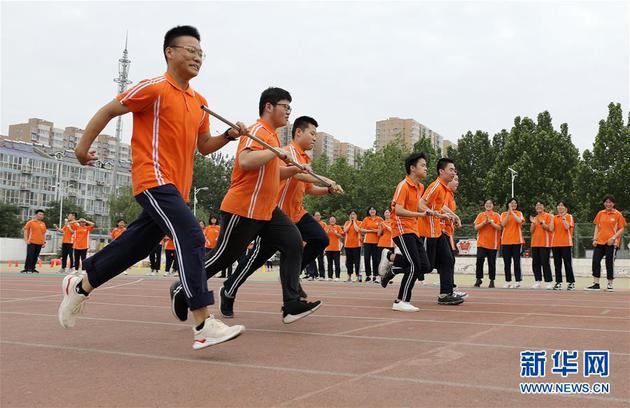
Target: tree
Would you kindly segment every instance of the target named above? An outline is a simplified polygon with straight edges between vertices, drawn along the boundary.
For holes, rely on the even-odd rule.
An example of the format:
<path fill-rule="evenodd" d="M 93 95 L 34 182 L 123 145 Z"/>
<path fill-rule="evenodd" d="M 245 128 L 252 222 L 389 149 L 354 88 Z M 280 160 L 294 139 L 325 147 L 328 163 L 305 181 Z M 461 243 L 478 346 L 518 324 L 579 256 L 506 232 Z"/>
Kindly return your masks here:
<path fill-rule="evenodd" d="M 110 194 L 109 199 L 109 213 L 111 225 L 116 225 L 116 220 L 123 219 L 128 223 L 129 223 L 136 219 L 142 209 L 133 195 L 132 188 L 129 186 L 123 186 L 118 189 L 118 195 Z"/>
<path fill-rule="evenodd" d="M 479 211 L 480 203 L 483 203 L 488 196 L 488 192 L 485 187 L 484 181 L 493 165 L 495 156 L 493 147 L 490 141 L 488 133 L 478 130 L 473 134 L 470 130 L 458 140 L 457 149 L 449 148 L 448 157 L 453 159 L 459 176 L 460 184 L 457 193 L 458 212 L 461 219 L 465 222 L 472 222 Z"/>
<path fill-rule="evenodd" d="M 193 178 L 190 195 L 190 205 L 192 209 L 193 191 L 194 187 L 208 187 L 209 189 L 198 193 L 197 198 L 197 211 L 203 210 L 204 214 L 209 215 L 219 215 L 220 207 L 222 201 L 230 185 L 231 176 L 234 160 L 221 153 L 214 153 L 208 156 L 204 156 L 200 154 L 196 154 L 194 159 Z"/>
<path fill-rule="evenodd" d="M 592 152 L 587 150 L 582 154 L 583 162 L 578 170 L 578 183 L 581 195 L 586 203 L 581 212 L 582 217 L 591 220 L 602 207 L 601 200 L 605 194 L 613 194 L 617 202 L 615 206 L 628 212 L 630 201 L 630 159 L 630 116 L 624 125 L 621 104 L 610 103 L 608 106 L 609 112 L 606 120 L 600 120 L 598 132 L 595 139 Z"/>
<path fill-rule="evenodd" d="M 48 229 L 54 229 L 53 224 L 59 224 L 59 216 L 61 204 L 60 201 L 55 200 L 48 203 L 45 209 L 46 214 L 45 215 L 44 221 Z M 82 207 L 81 207 L 72 199 L 67 198 L 63 200 L 63 205 L 62 224 L 68 213 L 73 212 L 77 214 L 77 218 L 85 217 L 85 214 Z M 63 225 L 59 225 L 60 229 Z"/>
<path fill-rule="evenodd" d="M 20 237 L 22 223 L 19 216 L 20 212 L 19 207 L 10 204 L 0 203 L 0 237 Z"/>

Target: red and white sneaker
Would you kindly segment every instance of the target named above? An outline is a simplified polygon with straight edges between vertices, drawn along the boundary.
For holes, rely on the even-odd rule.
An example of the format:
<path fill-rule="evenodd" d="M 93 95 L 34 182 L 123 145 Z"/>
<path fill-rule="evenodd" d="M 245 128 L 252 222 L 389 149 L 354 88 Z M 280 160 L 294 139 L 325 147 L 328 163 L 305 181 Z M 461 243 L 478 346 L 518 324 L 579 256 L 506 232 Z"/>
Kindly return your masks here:
<path fill-rule="evenodd" d="M 194 336 L 193 349 L 198 350 L 230 340 L 236 337 L 245 331 L 245 327 L 241 325 L 228 326 L 221 321 L 215 318 L 211 315 L 204 321 L 204 327 L 200 330 L 193 329 Z"/>
<path fill-rule="evenodd" d="M 71 274 L 65 276 L 62 282 L 62 287 L 63 299 L 58 310 L 58 319 L 62 327 L 66 328 L 70 328 L 74 327 L 76 321 L 76 317 L 81 314 L 84 307 L 84 303 L 87 298 L 87 296 L 80 294 L 76 294 L 75 289 L 76 285 L 82 280 L 82 277 Z"/>

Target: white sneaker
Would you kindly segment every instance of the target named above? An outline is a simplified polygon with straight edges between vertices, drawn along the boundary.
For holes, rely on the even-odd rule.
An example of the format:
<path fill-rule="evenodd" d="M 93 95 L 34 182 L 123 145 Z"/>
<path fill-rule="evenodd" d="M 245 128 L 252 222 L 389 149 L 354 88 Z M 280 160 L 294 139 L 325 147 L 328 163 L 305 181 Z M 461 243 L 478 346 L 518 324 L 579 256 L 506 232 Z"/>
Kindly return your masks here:
<path fill-rule="evenodd" d="M 398 302 L 394 302 L 392 308 L 392 310 L 404 312 L 418 312 L 420 309 L 412 305 L 408 302 L 405 302 L 402 301 Z"/>
<path fill-rule="evenodd" d="M 532 286 L 531 288 L 533 289 L 537 289 L 540 288 L 541 284 L 541 281 L 536 281 Z"/>
<path fill-rule="evenodd" d="M 504 282 L 503 288 L 510 288 L 512 287 L 510 282 L 506 282 L 505 284 Z"/>
<path fill-rule="evenodd" d="M 86 296 L 75 292 L 75 287 L 82 279 L 82 277 L 70 274 L 65 276 L 62 282 L 62 287 L 63 299 L 58 310 L 58 320 L 62 327 L 66 328 L 70 328 L 74 327 L 76 321 L 76 317 L 83 311 L 84 303 L 87 298 Z"/>
<path fill-rule="evenodd" d="M 381 258 L 380 262 L 378 266 L 378 273 L 380 277 L 382 277 L 386 275 L 389 270 L 391 270 L 392 264 L 389 260 L 387 256 L 389 252 L 388 248 L 384 248 L 381 254 Z"/>
<path fill-rule="evenodd" d="M 228 326 L 221 321 L 215 318 L 211 315 L 205 320 L 203 328 L 199 331 L 193 328 L 194 339 L 193 346 L 193 350 L 198 350 L 230 340 L 236 337 L 245 331 L 245 327 L 241 325 Z"/>
<path fill-rule="evenodd" d="M 128 272 L 126 271 L 123 272 L 124 275 L 128 275 Z"/>
<path fill-rule="evenodd" d="M 341 279 L 338 278 L 334 278 L 334 281 L 337 282 Z"/>
<path fill-rule="evenodd" d="M 512 287 L 516 289 L 521 287 L 520 282 L 516 282 Z"/>
<path fill-rule="evenodd" d="M 552 290 L 553 288 L 553 284 L 551 283 L 547 283 L 545 287 L 546 290 Z"/>
<path fill-rule="evenodd" d="M 455 296 L 457 296 L 463 299 L 464 299 L 468 298 L 468 294 L 466 292 L 460 291 L 455 291 L 454 289 L 453 294 Z"/>

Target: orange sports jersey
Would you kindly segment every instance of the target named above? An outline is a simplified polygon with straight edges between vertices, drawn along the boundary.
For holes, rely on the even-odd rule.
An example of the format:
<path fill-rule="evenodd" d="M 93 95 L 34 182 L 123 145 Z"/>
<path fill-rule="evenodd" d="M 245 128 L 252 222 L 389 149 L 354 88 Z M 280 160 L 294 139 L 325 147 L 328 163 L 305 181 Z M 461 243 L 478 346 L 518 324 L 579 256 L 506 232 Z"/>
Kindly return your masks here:
<path fill-rule="evenodd" d="M 449 220 L 441 220 L 441 227 L 446 234 L 452 239 L 454 232 L 454 224 L 452 220 L 448 219 Z M 456 203 L 453 192 L 448 188 L 446 200 L 444 204 L 446 206 L 451 210 L 455 212 L 457 208 Z"/>
<path fill-rule="evenodd" d="M 608 240 L 621 229 L 625 228 L 628 224 L 622 214 L 618 210 L 613 208 L 612 211 L 602 210 L 598 212 L 593 222 L 597 227 L 597 234 L 595 238 L 598 245 L 607 245 Z M 614 245 L 619 245 L 619 239 Z"/>
<path fill-rule="evenodd" d="M 366 216 L 361 222 L 361 227 L 364 229 L 369 229 L 378 230 L 378 227 L 383 221 L 382 217 L 376 216 L 373 218 L 370 216 Z M 369 244 L 377 244 L 379 240 L 378 233 L 376 232 L 366 232 L 364 239 L 364 243 Z"/>
<path fill-rule="evenodd" d="M 325 222 L 320 220 L 319 223 L 322 227 L 324 230 L 325 232 L 327 228 L 328 227 L 326 223 Z"/>
<path fill-rule="evenodd" d="M 564 217 L 558 214 L 553 217 L 554 229 L 552 236 L 552 240 L 551 247 L 569 247 L 573 246 L 572 238 L 574 227 L 574 220 L 572 214 L 566 214 Z M 563 217 L 564 219 L 565 218 L 569 228 L 567 229 L 564 223 Z"/>
<path fill-rule="evenodd" d="M 438 178 L 427 187 L 422 197 L 427 203 L 428 208 L 437 212 L 441 212 L 447 198 L 448 186 L 440 179 Z M 433 238 L 438 237 L 442 234 L 442 229 L 440 219 L 434 216 L 426 216 L 418 218 L 419 236 L 424 237 L 429 237 Z"/>
<path fill-rule="evenodd" d="M 541 215 L 536 215 L 535 219 L 534 230 L 532 234 L 531 243 L 531 247 L 551 247 L 552 232 L 546 230 L 542 228 L 541 221 L 544 221 L 547 226 L 551 225 L 553 221 L 552 215 L 544 211 Z"/>
<path fill-rule="evenodd" d="M 397 237 L 401 235 L 411 233 L 418 234 L 418 220 L 414 217 L 405 217 L 397 215 L 395 209 L 397 204 L 400 204 L 404 209 L 415 212 L 419 212 L 419 202 L 425 187 L 420 183 L 416 186 L 410 177 L 406 176 L 398 185 L 395 191 L 392 201 L 392 213 L 393 227 L 392 234 L 393 238 Z"/>
<path fill-rule="evenodd" d="M 344 232 L 341 226 L 335 224 L 335 225 L 328 226 L 325 230 L 327 233 L 329 240 L 329 245 L 325 249 L 325 251 L 341 251 L 341 238 L 337 236 L 334 232 L 335 232 L 343 236 Z"/>
<path fill-rule="evenodd" d="M 27 233 L 27 239 L 29 244 L 43 245 L 45 241 L 45 234 L 47 230 L 45 223 L 43 221 L 32 219 L 25 224 L 23 228 Z"/>
<path fill-rule="evenodd" d="M 291 177 L 281 182 L 279 192 L 277 199 L 277 204 L 280 209 L 287 214 L 292 221 L 296 223 L 303 217 L 306 212 L 303 206 L 303 200 L 305 192 L 310 188 L 311 183 L 305 183 L 293 177 Z M 312 160 L 301 147 L 296 142 L 291 142 L 291 144 L 285 148 L 289 153 L 290 157 L 295 161 L 301 164 L 309 164 Z"/>
<path fill-rule="evenodd" d="M 353 225 L 350 225 L 352 221 L 347 221 L 344 225 L 344 229 L 349 226 L 347 233 L 346 231 L 344 246 L 347 248 L 357 248 L 361 246 L 361 235 L 360 231 L 356 231 Z M 360 221 L 356 221 L 357 228 L 361 228 L 362 225 Z"/>
<path fill-rule="evenodd" d="M 486 224 L 478 230 L 477 241 L 477 247 L 494 250 L 498 250 L 500 243 L 500 230 L 493 228 L 490 224 Z M 475 225 L 479 225 L 487 219 L 493 220 L 495 224 L 500 225 L 501 219 L 500 215 L 493 211 L 485 211 L 478 214 L 474 222 Z"/>
<path fill-rule="evenodd" d="M 89 240 L 90 232 L 94 229 L 93 225 L 82 226 L 78 224 L 72 224 L 72 228 L 75 234 L 75 238 L 73 248 L 81 250 L 89 248 Z"/>
<path fill-rule="evenodd" d="M 133 113 L 133 130 L 131 144 L 132 158 L 132 178 L 133 194 L 137 195 L 150 188 L 167 184 L 174 184 L 184 199 L 188 201 L 192 180 L 193 162 L 198 136 L 209 132 L 209 117 L 199 106 L 208 104 L 206 99 L 191 88 L 184 90 L 180 88 L 169 74 L 142 81 L 116 97 L 126 107 Z"/>
<path fill-rule="evenodd" d="M 63 234 L 62 243 L 65 244 L 72 244 L 74 241 L 74 231 L 71 227 L 70 225 L 65 225 L 62 229 Z"/>
<path fill-rule="evenodd" d="M 204 235 L 206 239 L 205 247 L 211 249 L 216 247 L 217 242 L 220 231 L 220 226 L 218 225 L 208 225 L 204 230 Z"/>
<path fill-rule="evenodd" d="M 267 221 L 271 219 L 272 212 L 277 206 L 277 200 L 280 183 L 280 170 L 281 160 L 277 157 L 271 160 L 257 170 L 243 170 L 239 163 L 238 157 L 242 151 L 247 149 L 256 151 L 265 150 L 263 146 L 247 137 L 241 137 L 238 146 L 231 179 L 231 184 L 222 202 L 220 210 L 252 219 Z M 260 118 L 256 124 L 249 128 L 249 132 L 274 147 L 278 148 L 280 144 L 277 134 L 271 126 Z"/>
<path fill-rule="evenodd" d="M 111 231 L 111 236 L 113 239 L 114 240 L 118 238 L 126 229 L 125 227 L 120 227 L 122 228 L 117 227 Z"/>
<path fill-rule="evenodd" d="M 522 235 L 521 224 L 523 223 L 518 223 L 513 216 L 506 211 L 501 214 L 501 221 L 507 218 L 508 220 L 502 231 L 501 240 L 501 245 L 509 245 L 524 244 L 523 233 Z M 524 222 L 523 214 L 520 211 L 516 210 L 513 212 Z"/>
<path fill-rule="evenodd" d="M 167 250 L 174 250 L 176 249 L 174 243 L 174 241 L 169 237 L 165 237 L 164 240 L 165 244 L 164 245 L 164 249 Z"/>
<path fill-rule="evenodd" d="M 377 246 L 382 247 L 393 248 L 394 246 L 392 235 L 393 221 L 390 217 L 390 219 L 384 220 L 381 224 L 382 234 L 379 238 Z"/>

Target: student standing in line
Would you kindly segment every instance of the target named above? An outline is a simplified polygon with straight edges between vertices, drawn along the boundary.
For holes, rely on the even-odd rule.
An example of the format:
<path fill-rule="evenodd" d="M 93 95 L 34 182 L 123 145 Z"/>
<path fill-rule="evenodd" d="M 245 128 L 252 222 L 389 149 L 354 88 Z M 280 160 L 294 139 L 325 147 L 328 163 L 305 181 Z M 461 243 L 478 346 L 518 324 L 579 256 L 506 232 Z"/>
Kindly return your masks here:
<path fill-rule="evenodd" d="M 178 263 L 175 244 L 171 238 L 165 235 L 164 239 L 165 245 L 164 243 L 165 257 L 165 272 L 163 276 L 166 277 L 171 276 L 178 273 L 179 268 L 178 267 Z M 173 268 L 173 272 L 171 272 L 171 267 Z"/>
<path fill-rule="evenodd" d="M 521 270 L 521 251 L 524 241 L 521 226 L 524 221 L 524 217 L 522 213 L 516 209 L 519 207 L 517 199 L 512 197 L 508 201 L 506 205 L 507 210 L 501 214 L 501 225 L 503 229 L 501 239 L 501 250 L 504 262 L 505 283 L 503 288 L 520 288 L 520 282 L 522 281 Z M 511 263 L 514 263 L 515 284 L 512 287 Z"/>
<path fill-rule="evenodd" d="M 24 264 L 24 268 L 20 273 L 40 273 L 36 268 L 37 261 L 42 248 L 46 243 L 45 236 L 47 229 L 43 220 L 45 216 L 45 212 L 41 209 L 35 210 L 35 216 L 24 225 L 23 230 L 23 238 L 27 245 L 26 258 Z"/>
<path fill-rule="evenodd" d="M 344 233 L 342 228 L 336 224 L 336 217 L 332 216 L 329 219 L 329 224 L 326 230 L 329 240 L 329 244 L 325 251 L 327 259 L 328 269 L 328 280 L 333 280 L 333 265 L 334 267 L 334 281 L 339 281 L 340 277 L 340 261 L 341 243 Z"/>
<path fill-rule="evenodd" d="M 484 211 L 478 214 L 474 222 L 474 229 L 478 232 L 477 239 L 476 272 L 476 278 L 475 287 L 481 287 L 483 276 L 483 263 L 487 257 L 490 282 L 488 288 L 495 288 L 496 266 L 496 261 L 497 253 L 500 243 L 501 220 L 500 215 L 493 210 L 494 206 L 492 199 L 486 199 L 484 206 Z"/>
<path fill-rule="evenodd" d="M 361 222 L 357 218 L 357 211 L 353 209 L 348 212 L 349 220 L 345 222 L 343 228 L 345 236 L 344 246 L 345 248 L 346 261 L 345 263 L 348 276 L 347 281 L 354 281 L 353 273 L 356 273 L 356 280 L 361 283 L 362 279 L 360 269 L 361 247 L 361 234 L 360 230 L 361 226 Z"/>
<path fill-rule="evenodd" d="M 554 262 L 556 283 L 553 290 L 561 290 L 563 281 L 562 274 L 562 264 L 564 263 L 567 284 L 567 290 L 575 290 L 575 281 L 572 263 L 572 259 L 574 220 L 572 215 L 568 213 L 568 206 L 565 200 L 560 200 L 557 204 L 557 214 L 553 217 L 552 232 L 552 249 Z"/>
<path fill-rule="evenodd" d="M 372 206 L 367 209 L 366 217 L 361 222 L 360 231 L 365 234 L 363 242 L 363 248 L 366 277 L 365 281 L 369 283 L 372 279 L 372 271 L 374 274 L 374 280 L 378 274 L 378 259 L 377 255 L 378 247 L 378 229 L 383 220 L 378 214 L 375 207 Z"/>
<path fill-rule="evenodd" d="M 68 273 L 72 270 L 74 263 L 73 248 L 74 236 L 74 232 L 71 227 L 69 223 L 76 220 L 76 213 L 70 212 L 65 220 L 65 225 L 61 228 L 55 224 L 54 225 L 57 231 L 61 232 L 63 234 L 62 239 L 61 269 L 59 272 L 62 273 Z"/>
<path fill-rule="evenodd" d="M 163 246 L 165 245 L 166 237 L 153 248 L 149 254 L 149 258 L 150 262 L 151 272 L 147 273 L 147 276 L 155 276 L 159 274 L 161 266 L 161 258 Z"/>
<path fill-rule="evenodd" d="M 614 269 L 614 259 L 616 254 L 616 250 L 620 247 L 622 235 L 627 223 L 621 212 L 615 208 L 615 198 L 611 195 L 606 195 L 603 200 L 604 209 L 598 212 L 594 220 L 595 228 L 593 239 L 593 244 L 594 248 L 592 264 L 593 285 L 589 286 L 584 290 L 600 290 L 599 282 L 601 273 L 601 261 L 605 256 L 605 262 L 608 282 L 607 291 L 613 291 Z"/>
<path fill-rule="evenodd" d="M 112 238 L 112 240 L 116 240 L 120 235 L 126 231 L 126 224 L 125 220 L 121 219 L 120 219 L 118 220 L 117 221 L 117 227 L 112 230 L 110 234 Z"/>
<path fill-rule="evenodd" d="M 553 289 L 550 261 L 551 243 L 553 224 L 553 219 L 552 215 L 545 211 L 545 207 L 541 200 L 537 200 L 535 206 L 536 216 L 530 216 L 531 247 L 532 265 L 533 273 L 536 281 L 532 287 L 534 289 L 540 288 L 543 277 L 546 284 L 546 289 Z"/>
<path fill-rule="evenodd" d="M 326 273 L 325 275 L 324 253 L 325 249 L 323 249 L 317 256 L 316 260 L 312 262 L 317 262 L 317 266 L 319 274 L 319 279 L 325 279 Z M 321 226 L 325 232 L 327 228 L 327 224 L 321 219 L 321 213 L 317 210 L 313 215 L 313 217 Z"/>
<path fill-rule="evenodd" d="M 75 271 L 79 271 L 80 266 L 82 270 L 86 270 L 84 262 L 86 258 L 90 242 L 90 232 L 94 230 L 95 227 L 93 222 L 81 218 L 77 221 L 71 223 L 71 228 L 73 229 L 75 236 L 73 247 L 74 251 L 74 265 Z"/>

